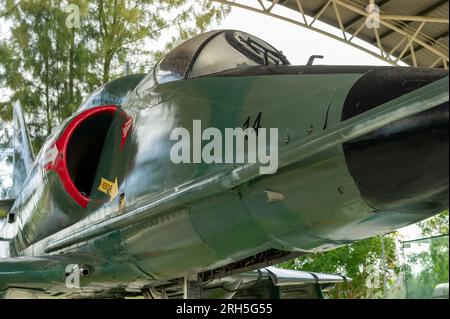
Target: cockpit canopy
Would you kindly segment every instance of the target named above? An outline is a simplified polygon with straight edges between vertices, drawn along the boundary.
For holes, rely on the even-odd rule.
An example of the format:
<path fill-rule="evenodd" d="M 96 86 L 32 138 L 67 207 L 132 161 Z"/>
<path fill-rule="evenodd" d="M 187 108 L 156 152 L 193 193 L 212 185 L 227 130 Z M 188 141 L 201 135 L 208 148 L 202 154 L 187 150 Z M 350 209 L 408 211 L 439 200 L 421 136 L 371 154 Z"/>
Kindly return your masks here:
<path fill-rule="evenodd" d="M 155 68 L 155 78 L 157 83 L 161 83 L 210 75 L 232 69 L 243 67 L 277 65 L 289 65 L 290 63 L 282 53 L 264 41 L 249 34 L 240 31 L 228 30 L 214 31 L 201 34 L 190 39 L 181 44 L 171 51 Z"/>
<path fill-rule="evenodd" d="M 139 92 L 155 85 L 180 80 L 200 77 L 238 68 L 275 65 L 289 65 L 290 63 L 282 53 L 261 39 L 240 31 L 228 30 L 205 32 L 186 41 L 175 48 L 162 59 L 147 76 L 140 74 L 130 75 L 108 82 L 89 96 L 78 110 L 83 110 L 101 105 L 122 104 L 128 94 L 135 89 Z"/>

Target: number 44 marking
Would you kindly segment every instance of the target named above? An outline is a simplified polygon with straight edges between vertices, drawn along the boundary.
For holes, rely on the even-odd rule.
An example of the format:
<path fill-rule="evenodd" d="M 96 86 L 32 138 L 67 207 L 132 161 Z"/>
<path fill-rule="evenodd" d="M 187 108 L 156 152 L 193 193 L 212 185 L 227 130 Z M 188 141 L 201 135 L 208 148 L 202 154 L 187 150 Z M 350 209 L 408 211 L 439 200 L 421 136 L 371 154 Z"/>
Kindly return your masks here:
<path fill-rule="evenodd" d="M 252 127 L 256 132 L 257 135 L 258 133 L 259 128 L 261 128 L 261 120 L 262 112 L 259 112 L 252 126 Z M 249 115 L 244 123 L 243 127 L 244 131 L 250 127 L 250 125 L 251 119 Z"/>

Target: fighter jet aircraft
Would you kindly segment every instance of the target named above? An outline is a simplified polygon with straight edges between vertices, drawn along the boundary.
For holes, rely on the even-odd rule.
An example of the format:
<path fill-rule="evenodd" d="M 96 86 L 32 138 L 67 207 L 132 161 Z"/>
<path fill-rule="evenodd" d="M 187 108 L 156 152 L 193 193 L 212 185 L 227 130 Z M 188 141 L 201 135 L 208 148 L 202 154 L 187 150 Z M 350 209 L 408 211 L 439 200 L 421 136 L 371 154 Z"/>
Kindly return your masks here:
<path fill-rule="evenodd" d="M 124 296 L 139 293 L 152 297 L 187 297 L 230 296 L 213 289 L 231 277 L 233 283 L 248 278 L 254 271 L 304 254 L 329 250 L 362 239 L 389 232 L 432 216 L 448 208 L 448 99 L 448 72 L 444 70 L 401 67 L 291 65 L 282 52 L 260 39 L 240 31 L 222 30 L 201 34 L 181 44 L 169 53 L 146 75 L 132 75 L 110 82 L 91 95 L 75 114 L 63 122 L 47 139 L 38 155 L 34 159 L 20 106 L 15 107 L 15 137 L 13 198 L 2 202 L 2 208 L 7 214 L 0 222 L 0 290 L 6 296 L 14 290 L 52 296 Z M 234 154 L 217 140 L 208 148 L 213 139 L 232 132 L 237 145 L 238 129 L 246 133 L 241 144 L 245 154 Z M 266 154 L 275 155 L 273 164 L 267 161 Z M 258 160 L 251 146 L 257 141 Z M 316 283 L 327 283 L 316 275 Z"/>

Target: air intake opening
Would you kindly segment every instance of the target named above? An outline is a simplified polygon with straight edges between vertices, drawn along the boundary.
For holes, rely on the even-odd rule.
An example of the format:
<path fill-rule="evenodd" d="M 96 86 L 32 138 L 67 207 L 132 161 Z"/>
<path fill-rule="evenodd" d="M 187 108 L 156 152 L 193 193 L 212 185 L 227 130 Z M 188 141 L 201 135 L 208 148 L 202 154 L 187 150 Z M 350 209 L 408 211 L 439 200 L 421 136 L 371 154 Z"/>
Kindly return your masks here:
<path fill-rule="evenodd" d="M 69 138 L 66 151 L 66 162 L 67 168 L 70 178 L 77 189 L 84 197 L 89 197 L 91 192 L 97 169 L 105 140 L 110 127 L 114 118 L 114 114 L 115 108 L 109 107 L 101 107 L 97 109 L 92 109 L 81 114 L 79 118 L 74 119 L 79 121 L 72 132 Z"/>

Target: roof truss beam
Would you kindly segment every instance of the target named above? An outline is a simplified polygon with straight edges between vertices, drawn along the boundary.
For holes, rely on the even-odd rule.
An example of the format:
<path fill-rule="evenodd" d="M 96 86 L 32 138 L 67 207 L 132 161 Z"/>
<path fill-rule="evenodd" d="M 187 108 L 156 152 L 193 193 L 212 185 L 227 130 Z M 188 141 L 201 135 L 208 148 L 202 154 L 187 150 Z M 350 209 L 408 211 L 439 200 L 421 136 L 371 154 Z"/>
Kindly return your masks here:
<path fill-rule="evenodd" d="M 431 6 L 419 13 L 418 12 L 418 16 L 426 16 L 444 5 L 444 4 L 448 3 L 448 0 L 442 0 L 437 3 Z M 393 33 L 395 32 L 393 30 L 389 30 L 379 36 L 381 37 L 379 38 L 383 39 Z M 405 25 L 409 25 L 414 21 L 409 21 L 405 23 L 407 24 Z"/>
<path fill-rule="evenodd" d="M 391 64 L 397 64 L 402 60 L 412 57 L 414 65 L 429 67 L 429 65 L 419 65 L 416 54 L 421 50 L 427 50 L 427 53 L 436 56 L 437 66 L 442 61 L 441 65 L 447 69 L 449 60 L 448 51 L 435 46 L 434 40 L 430 42 L 428 36 L 421 34 L 425 24 L 449 24 L 448 18 L 434 17 L 428 15 L 440 7 L 447 1 L 441 1 L 423 11 L 418 16 L 394 15 L 380 13 L 380 25 L 389 30 L 380 34 L 378 29 L 374 28 L 375 42 L 371 44 L 376 46 L 372 49 L 370 49 L 353 41 L 366 26 L 366 20 L 370 13 L 365 10 L 365 8 L 352 1 L 344 0 L 328 0 L 313 12 L 312 17 L 312 21 L 308 24 L 304 9 L 305 0 L 291 0 L 291 2 L 296 4 L 296 9 L 300 14 L 299 19 L 294 19 L 280 14 L 274 13 L 274 9 L 278 6 L 282 6 L 287 1 L 279 0 L 266 1 L 262 0 L 210 0 L 212 1 L 260 13 L 285 21 L 292 23 L 328 36 L 352 46 L 383 60 Z M 315 25 L 315 22 L 323 16 L 326 11 L 329 14 L 334 14 L 338 28 L 341 32 L 341 35 L 328 32 Z M 383 46 L 383 40 L 386 36 L 386 32 L 396 33 L 402 36 L 403 40 L 394 48 L 390 48 L 388 52 Z M 358 16 L 345 23 L 341 13 L 346 11 L 350 11 Z M 403 25 L 407 24 L 411 25 L 414 22 L 420 22 L 418 27 L 412 31 L 411 28 L 399 27 L 399 23 Z M 374 3 L 382 6 L 387 4 L 391 0 L 381 0 L 377 2 L 370 0 Z M 349 26 L 353 25 L 360 22 L 360 26 L 353 31 L 348 31 Z M 402 48 L 400 54 L 397 53 L 399 48 Z M 395 57 L 391 56 L 394 54 L 398 55 Z"/>
<path fill-rule="evenodd" d="M 357 16 L 346 23 L 345 26 L 346 29 L 351 27 L 362 20 L 363 20 L 366 18 L 360 15 L 357 15 Z M 381 8 L 385 5 L 391 1 L 392 0 L 381 0 L 375 3 L 379 8 Z"/>

